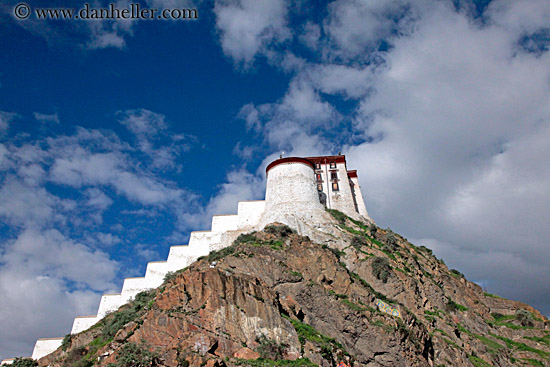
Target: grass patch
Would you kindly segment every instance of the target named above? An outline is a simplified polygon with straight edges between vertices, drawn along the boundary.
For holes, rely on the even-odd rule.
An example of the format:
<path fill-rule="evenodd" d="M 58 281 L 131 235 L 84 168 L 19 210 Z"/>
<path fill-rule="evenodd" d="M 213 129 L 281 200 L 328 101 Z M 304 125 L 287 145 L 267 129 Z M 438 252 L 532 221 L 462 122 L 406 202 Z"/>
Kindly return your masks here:
<path fill-rule="evenodd" d="M 424 314 L 426 315 L 435 316 L 439 318 L 443 317 L 440 315 L 445 313 L 442 310 L 436 309 L 434 311 L 426 310 L 424 310 Z"/>
<path fill-rule="evenodd" d="M 283 317 L 290 321 L 297 333 L 302 349 L 306 341 L 317 343 L 320 347 L 322 356 L 330 361 L 333 357 L 333 355 L 337 349 L 341 350 L 345 355 L 350 355 L 345 351 L 344 347 L 333 338 L 328 337 L 322 334 L 309 325 L 306 324 L 297 320 L 292 319 L 284 314 Z"/>
<path fill-rule="evenodd" d="M 505 347 L 501 344 L 493 340 L 486 337 L 486 336 L 475 334 L 473 334 L 476 338 L 485 344 L 487 348 L 490 353 L 495 353 L 504 348 Z"/>
<path fill-rule="evenodd" d="M 458 278 L 464 278 L 464 275 L 459 271 L 455 269 L 451 269 L 450 271 L 450 275 L 453 277 Z"/>
<path fill-rule="evenodd" d="M 488 367 L 493 366 L 482 359 L 478 357 L 473 355 L 469 355 L 468 358 L 472 364 L 476 367 Z"/>
<path fill-rule="evenodd" d="M 498 313 L 491 313 L 491 315 L 494 319 L 497 322 L 501 322 L 509 320 L 515 319 L 515 315 L 505 315 Z"/>
<path fill-rule="evenodd" d="M 253 232 L 245 234 L 240 234 L 234 242 L 234 244 L 244 243 L 247 244 L 251 244 L 257 242 L 257 238 L 255 236 L 256 231 L 253 231 Z"/>
<path fill-rule="evenodd" d="M 235 246 L 230 246 L 219 250 L 210 252 L 206 257 L 206 259 L 210 262 L 217 261 L 223 258 L 233 254 L 235 251 Z"/>
<path fill-rule="evenodd" d="M 345 224 L 347 218 L 349 218 L 348 216 L 341 212 L 337 210 L 333 209 L 326 209 L 326 211 L 332 215 L 340 224 Z"/>
<path fill-rule="evenodd" d="M 523 343 L 517 342 L 507 338 L 493 334 L 489 334 L 492 336 L 505 342 L 507 347 L 511 349 L 514 349 L 520 351 L 532 352 L 544 358 L 546 358 L 549 354 L 549 353 L 536 348 L 531 347 Z"/>
<path fill-rule="evenodd" d="M 457 349 L 462 350 L 462 348 L 454 342 L 451 340 L 447 338 L 443 337 L 444 342 L 451 346 L 456 348 Z"/>
<path fill-rule="evenodd" d="M 543 337 L 523 337 L 526 339 L 534 341 L 542 344 L 549 345 L 550 345 L 550 334 Z"/>
<path fill-rule="evenodd" d="M 483 295 L 487 297 L 498 299 L 505 299 L 501 297 L 487 292 L 484 292 Z"/>
<path fill-rule="evenodd" d="M 436 329 L 433 331 L 439 332 L 441 335 L 449 337 L 449 336 L 444 330 L 440 329 Z"/>
<path fill-rule="evenodd" d="M 451 299 L 449 298 L 447 303 L 446 306 L 447 310 L 451 312 L 460 311 L 467 311 L 468 309 L 468 308 L 462 305 L 455 302 Z"/>
<path fill-rule="evenodd" d="M 131 343 L 126 343 L 120 350 L 117 354 L 116 363 L 109 364 L 110 367 L 147 367 L 159 365 L 160 359 L 160 355 L 156 352 L 151 352 L 146 345 Z"/>
<path fill-rule="evenodd" d="M 352 302 L 347 299 L 344 299 L 340 301 L 351 309 L 358 312 L 362 312 L 368 309 L 363 307 Z"/>
<path fill-rule="evenodd" d="M 134 300 L 128 303 L 126 307 L 112 314 L 111 317 L 106 318 L 102 326 L 102 336 L 104 340 L 112 339 L 116 333 L 120 329 L 130 322 L 136 320 L 144 314 L 151 306 L 156 290 L 143 291 L 137 294 Z"/>
<path fill-rule="evenodd" d="M 528 363 L 533 366 L 540 366 L 544 367 L 546 365 L 542 363 L 542 362 L 535 359 L 526 358 L 522 358 L 520 359 Z"/>

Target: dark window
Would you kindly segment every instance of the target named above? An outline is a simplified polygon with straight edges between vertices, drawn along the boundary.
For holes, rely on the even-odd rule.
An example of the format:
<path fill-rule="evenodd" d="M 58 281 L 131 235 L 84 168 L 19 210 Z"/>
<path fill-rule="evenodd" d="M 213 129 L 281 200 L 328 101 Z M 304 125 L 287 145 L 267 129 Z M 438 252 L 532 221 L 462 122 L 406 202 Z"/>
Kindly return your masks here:
<path fill-rule="evenodd" d="M 331 162 L 330 164 L 330 168 L 336 168 L 336 162 Z"/>
<path fill-rule="evenodd" d="M 338 180 L 337 172 L 331 172 L 331 180 Z"/>
<path fill-rule="evenodd" d="M 339 187 L 337 182 L 333 182 L 332 185 L 332 190 L 335 191 L 339 191 Z"/>
<path fill-rule="evenodd" d="M 321 164 L 319 163 L 315 163 L 315 168 L 317 169 L 321 169 Z"/>
<path fill-rule="evenodd" d="M 323 185 L 321 184 L 317 184 L 317 187 L 318 191 L 323 191 Z"/>
<path fill-rule="evenodd" d="M 321 174 L 316 174 L 316 180 L 318 181 L 322 181 L 322 179 Z"/>

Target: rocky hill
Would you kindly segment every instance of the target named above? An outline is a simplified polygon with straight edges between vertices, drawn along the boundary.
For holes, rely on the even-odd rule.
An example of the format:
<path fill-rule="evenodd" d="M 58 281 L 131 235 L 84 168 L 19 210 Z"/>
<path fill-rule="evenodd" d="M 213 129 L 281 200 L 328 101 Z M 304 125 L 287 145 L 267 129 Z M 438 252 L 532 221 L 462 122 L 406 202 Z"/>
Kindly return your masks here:
<path fill-rule="evenodd" d="M 460 272 L 449 269 L 425 247 L 417 247 L 390 230 L 353 220 L 338 212 L 332 212 L 335 220 L 309 238 L 301 236 L 285 225 L 273 224 L 258 232 L 240 236 L 233 245 L 199 260 L 187 268 L 169 275 L 161 288 L 138 294 L 135 300 L 109 315 L 89 330 L 65 338 L 62 348 L 38 361 L 41 366 L 202 366 L 336 366 L 341 362 L 351 366 L 548 366 L 550 361 L 550 324 L 547 318 L 528 305 L 487 294 L 477 285 L 466 280 Z"/>

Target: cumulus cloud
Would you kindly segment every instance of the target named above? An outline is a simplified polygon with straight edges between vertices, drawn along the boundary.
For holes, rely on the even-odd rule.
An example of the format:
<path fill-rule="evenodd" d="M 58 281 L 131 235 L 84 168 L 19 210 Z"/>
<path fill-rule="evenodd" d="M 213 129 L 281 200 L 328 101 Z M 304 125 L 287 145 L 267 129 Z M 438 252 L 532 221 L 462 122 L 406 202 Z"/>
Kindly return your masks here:
<path fill-rule="evenodd" d="M 548 313 L 547 288 L 539 284 L 550 269 L 543 260 L 550 254 L 546 244 L 550 236 L 545 224 L 549 219 L 550 177 L 545 160 L 549 153 L 550 109 L 550 59 L 548 35 L 550 9 L 548 2 L 535 0 L 523 2 L 492 1 L 479 19 L 468 5 L 432 1 L 406 2 L 338 0 L 328 5 L 328 16 L 316 26 L 308 20 L 297 32 L 300 42 L 317 47 L 318 58 L 302 63 L 281 99 L 274 103 L 244 106 L 240 114 L 251 130 L 257 131 L 270 148 L 301 155 L 334 153 L 342 143 L 350 166 L 359 169 L 361 183 L 370 213 L 383 227 L 388 225 L 406 235 L 433 246 L 438 255 L 443 255 L 449 265 L 463 269 L 466 275 L 502 295 L 528 302 Z M 514 270 L 514 276 L 504 275 L 499 260 Z M 288 47 L 280 56 L 295 52 Z M 292 70 L 280 65 L 285 72 Z"/>
<path fill-rule="evenodd" d="M 175 162 L 179 154 L 183 151 L 188 151 L 197 140 L 195 136 L 183 134 L 177 134 L 173 135 L 167 133 L 168 125 L 165 116 L 145 109 L 132 109 L 134 110 L 119 111 L 120 123 L 133 133 L 137 141 L 139 150 L 149 157 L 150 161 L 150 168 L 159 169 L 178 169 Z"/>
<path fill-rule="evenodd" d="M 3 296 L 3 311 L 0 316 L 0 323 L 4 330 L 10 330 L 9 334 L 4 332 L 0 338 L 3 354 L 7 352 L 25 356 L 29 354 L 29 345 L 33 344 L 37 337 L 47 337 L 52 335 L 63 335 L 71 328 L 72 318 L 78 315 L 86 315 L 92 313 L 97 306 L 99 299 L 95 291 L 106 291 L 114 288 L 113 280 L 117 263 L 110 259 L 106 253 L 92 249 L 80 243 L 75 242 L 54 229 L 42 231 L 36 228 L 28 228 L 21 232 L 15 240 L 2 243 L 3 252 L 0 257 L 0 290 Z M 69 281 L 74 282 L 70 288 Z"/>
<path fill-rule="evenodd" d="M 371 1 L 349 0 L 338 0 L 329 4 L 329 15 L 325 25 L 325 29 L 332 44 L 332 50 L 336 55 L 345 59 L 352 58 L 376 49 L 380 41 L 390 36 L 393 31 L 401 30 L 411 16 L 409 2 L 404 0 L 391 1 L 377 0 Z"/>
<path fill-rule="evenodd" d="M 164 116 L 145 110 L 132 110 L 123 113 L 125 125 L 136 135 L 136 141 L 128 143 L 122 140 L 112 131 L 77 128 L 74 134 L 33 138 L 27 136 L 25 140 L 0 143 L 0 219 L 8 230 L 0 234 L 0 288 L 7 311 L 0 315 L 0 325 L 3 330 L 15 330 L 8 335 L 0 337 L 0 354 L 6 357 L 13 355 L 29 355 L 36 338 L 63 335 L 67 333 L 75 316 L 93 314 L 97 309 L 100 292 L 119 290 L 115 284 L 121 264 L 111 259 L 103 249 L 115 246 L 124 246 L 131 242 L 132 225 L 113 224 L 121 232 L 115 235 L 102 225 L 105 212 L 116 213 L 121 207 L 113 204 L 115 199 L 140 217 L 149 215 L 151 211 L 180 217 L 185 213 L 193 212 L 197 206 L 195 195 L 160 176 L 149 166 L 141 164 L 141 139 L 152 139 L 152 135 L 164 137 L 165 133 Z M 153 155 L 162 148 L 162 141 L 155 141 L 147 152 Z M 136 251 L 145 255 L 158 254 L 155 250 L 137 246 Z M 179 143 L 184 137 L 176 135 L 167 144 Z M 176 223 L 175 227 L 187 228 L 184 223 Z M 122 241 L 122 235 L 127 235 L 128 241 Z M 176 235 L 180 229 L 174 228 Z"/>
<path fill-rule="evenodd" d="M 290 32 L 287 26 L 287 15 L 289 4 L 287 0 L 223 0 L 216 2 L 214 10 L 216 17 L 216 26 L 220 33 L 222 47 L 226 55 L 230 57 L 238 64 L 249 65 L 253 62 L 256 55 L 266 51 L 267 47 L 284 41 L 290 37 Z"/>
<path fill-rule="evenodd" d="M 414 34 L 394 41 L 395 48 L 386 55 L 387 66 L 373 72 L 372 95 L 364 99 L 356 117 L 355 128 L 363 133 L 368 143 L 346 147 L 349 160 L 357 163 L 370 212 L 383 224 L 390 225 L 413 237 L 429 236 L 450 245 L 438 248 L 451 266 L 462 266 L 466 274 L 506 296 L 530 302 L 549 313 L 540 296 L 544 289 L 533 285 L 539 274 L 548 272 L 548 266 L 540 260 L 550 254 L 543 245 L 550 236 L 543 222 L 548 221 L 550 177 L 545 162 L 548 151 L 548 133 L 550 126 L 550 94 L 548 65 L 550 55 L 517 51 L 518 34 L 513 34 L 496 19 L 493 26 L 478 26 L 463 15 L 446 6 L 435 6 L 418 24 Z M 488 266 L 497 259 L 503 259 L 503 264 L 516 261 L 514 276 L 514 282 L 503 276 L 502 266 Z"/>

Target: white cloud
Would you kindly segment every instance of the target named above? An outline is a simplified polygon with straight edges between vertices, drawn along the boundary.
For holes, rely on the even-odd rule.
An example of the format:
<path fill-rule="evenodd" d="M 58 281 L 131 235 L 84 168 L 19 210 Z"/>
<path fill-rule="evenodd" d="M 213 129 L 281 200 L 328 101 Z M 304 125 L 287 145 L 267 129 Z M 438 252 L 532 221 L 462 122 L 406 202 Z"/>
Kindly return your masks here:
<path fill-rule="evenodd" d="M 377 44 L 380 40 L 390 36 L 392 31 L 398 29 L 398 25 L 394 19 L 400 14 L 404 14 L 407 10 L 408 1 L 402 0 L 393 1 L 375 0 L 368 1 L 352 0 L 338 0 L 333 2 L 329 6 L 329 15 L 328 20 L 325 25 L 325 29 L 328 34 L 330 40 L 334 46 L 334 50 L 337 55 L 346 58 L 360 56 L 363 54 L 367 55 L 366 51 L 376 49 Z M 400 22 L 405 23 L 407 17 L 403 17 Z"/>
<path fill-rule="evenodd" d="M 312 45 L 317 45 L 318 60 L 309 59 L 293 69 L 280 64 L 282 72 L 296 72 L 284 96 L 275 103 L 245 106 L 240 115 L 263 139 L 260 144 L 296 155 L 325 154 L 341 150 L 335 145 L 344 142 L 350 168 L 358 168 L 363 191 L 370 214 L 382 225 L 388 225 L 409 237 L 433 239 L 454 248 L 447 262 L 459 269 L 473 257 L 477 258 L 462 269 L 466 274 L 509 297 L 533 303 L 548 313 L 547 289 L 537 284 L 550 268 L 544 261 L 550 253 L 545 245 L 550 237 L 546 224 L 549 220 L 550 176 L 546 159 L 550 153 L 550 56 L 548 40 L 539 35 L 547 34 L 550 14 L 548 2 L 535 0 L 522 2 L 492 1 L 482 19 L 474 19 L 472 11 L 463 6 L 457 11 L 452 3 L 432 1 L 405 2 L 339 0 L 331 3 L 318 41 L 316 27 L 309 23 L 302 27 L 300 41 L 307 43 L 304 28 L 311 30 Z M 516 278 L 503 277 L 499 266 L 481 266 L 493 257 L 514 269 Z M 344 101 L 346 114 L 338 112 L 332 96 Z M 280 59 L 292 53 L 291 47 L 278 51 Z M 390 46 L 385 51 L 376 51 L 382 40 Z M 351 120 L 351 130 L 344 127 Z"/>
<path fill-rule="evenodd" d="M 550 269 L 542 260 L 550 255 L 548 249 L 542 246 L 550 236 L 545 224 L 549 219 L 550 175 L 545 162 L 549 152 L 550 111 L 549 52 L 541 55 L 519 51 L 516 43 L 519 37 L 496 21 L 480 27 L 449 7 L 436 5 L 423 15 L 413 35 L 394 40 L 394 48 L 385 55 L 386 65 L 373 71 L 371 86 L 374 92 L 362 101 L 355 127 L 369 142 L 345 149 L 351 163 L 360 170 L 360 178 L 370 213 L 382 224 L 391 226 L 411 237 L 428 236 L 449 244 L 456 249 L 453 257 L 445 258 L 452 266 L 459 267 L 475 256 L 476 260 L 465 267 L 464 272 L 503 292 L 502 295 L 534 303 L 539 307 L 545 306 L 538 295 L 544 290 L 531 281 L 539 276 L 530 272 L 547 273 Z M 494 261 L 491 256 L 509 263 L 516 258 L 515 281 L 507 284 L 500 267 L 480 266 Z"/>
<path fill-rule="evenodd" d="M 522 35 L 525 33 L 529 34 L 548 27 L 550 23 L 550 4 L 544 0 L 535 0 L 516 2 L 518 1 L 494 1 L 489 4 L 488 10 L 488 14 L 493 22 L 503 28 L 512 32 L 512 35 Z"/>
<path fill-rule="evenodd" d="M 53 114 L 44 114 L 36 112 L 33 113 L 33 114 L 36 120 L 37 120 L 43 123 L 54 123 L 59 124 L 60 122 L 59 118 L 57 113 Z"/>
<path fill-rule="evenodd" d="M 167 129 L 167 124 L 165 120 L 165 116 L 145 109 L 136 109 L 132 110 L 122 111 L 118 113 L 122 118 L 120 122 L 138 137 L 149 136 L 155 136 L 161 131 Z"/>
<path fill-rule="evenodd" d="M 299 37 L 300 41 L 309 48 L 313 50 L 318 50 L 321 34 L 321 30 L 320 26 L 312 22 L 308 22 L 304 25 L 302 34 Z"/>
<path fill-rule="evenodd" d="M 61 200 L 44 189 L 26 185 L 19 180 L 13 177 L 7 177 L 0 188 L 0 216 L 5 218 L 6 222 L 14 226 L 27 226 L 37 223 L 40 225 L 53 222 L 65 222 L 65 216 L 56 211 L 56 207 L 59 207 Z"/>
<path fill-rule="evenodd" d="M 112 246 L 117 244 L 122 243 L 122 239 L 119 237 L 110 233 L 103 233 L 97 232 L 99 233 L 96 233 L 97 240 L 102 244 L 108 246 Z"/>
<path fill-rule="evenodd" d="M 282 42 L 291 37 L 287 24 L 288 1 L 284 0 L 222 0 L 216 2 L 214 10 L 216 17 L 216 25 L 221 34 L 221 44 L 225 54 L 232 58 L 236 63 L 248 66 L 253 62 L 256 55 L 265 51 L 270 45 Z"/>
<path fill-rule="evenodd" d="M 114 289 L 113 281 L 117 263 L 109 259 L 106 254 L 73 241 L 54 229 L 42 231 L 35 228 L 30 228 L 21 232 L 15 240 L 2 244 L 4 250 L 0 258 L 0 291 L 2 295 L 3 310 L 0 316 L 0 326 L 10 332 L 0 334 L 1 355 L 8 353 L 25 356 L 30 354 L 29 346 L 38 338 L 54 335 L 63 335 L 71 328 L 72 318 L 78 315 L 88 315 L 97 308 L 99 297 L 95 291 L 105 291 Z M 68 281 L 76 282 L 70 288 Z"/>
<path fill-rule="evenodd" d="M 357 99 L 363 97 L 369 92 L 369 88 L 372 88 L 373 78 L 373 68 L 368 67 L 360 68 L 345 65 L 329 64 L 315 66 L 315 67 L 308 69 L 308 76 L 317 89 L 325 93 L 334 95 L 341 94 L 348 98 Z"/>
<path fill-rule="evenodd" d="M 104 210 L 108 208 L 113 202 L 113 200 L 107 196 L 104 192 L 99 189 L 95 188 L 90 188 L 86 190 L 86 194 L 88 198 L 86 205 L 100 210 Z"/>
<path fill-rule="evenodd" d="M 15 115 L 17 114 L 0 111 L 0 136 L 6 132 L 8 131 L 10 121 L 15 117 L 17 116 Z"/>
<path fill-rule="evenodd" d="M 184 134 L 168 134 L 168 124 L 164 115 L 160 114 L 144 109 L 133 109 L 135 110 L 119 111 L 118 114 L 121 118 L 119 122 L 135 135 L 139 150 L 144 153 L 149 157 L 150 161 L 149 167 L 153 169 L 164 169 L 179 170 L 176 161 L 180 152 L 189 150 L 198 140 L 195 136 Z"/>

